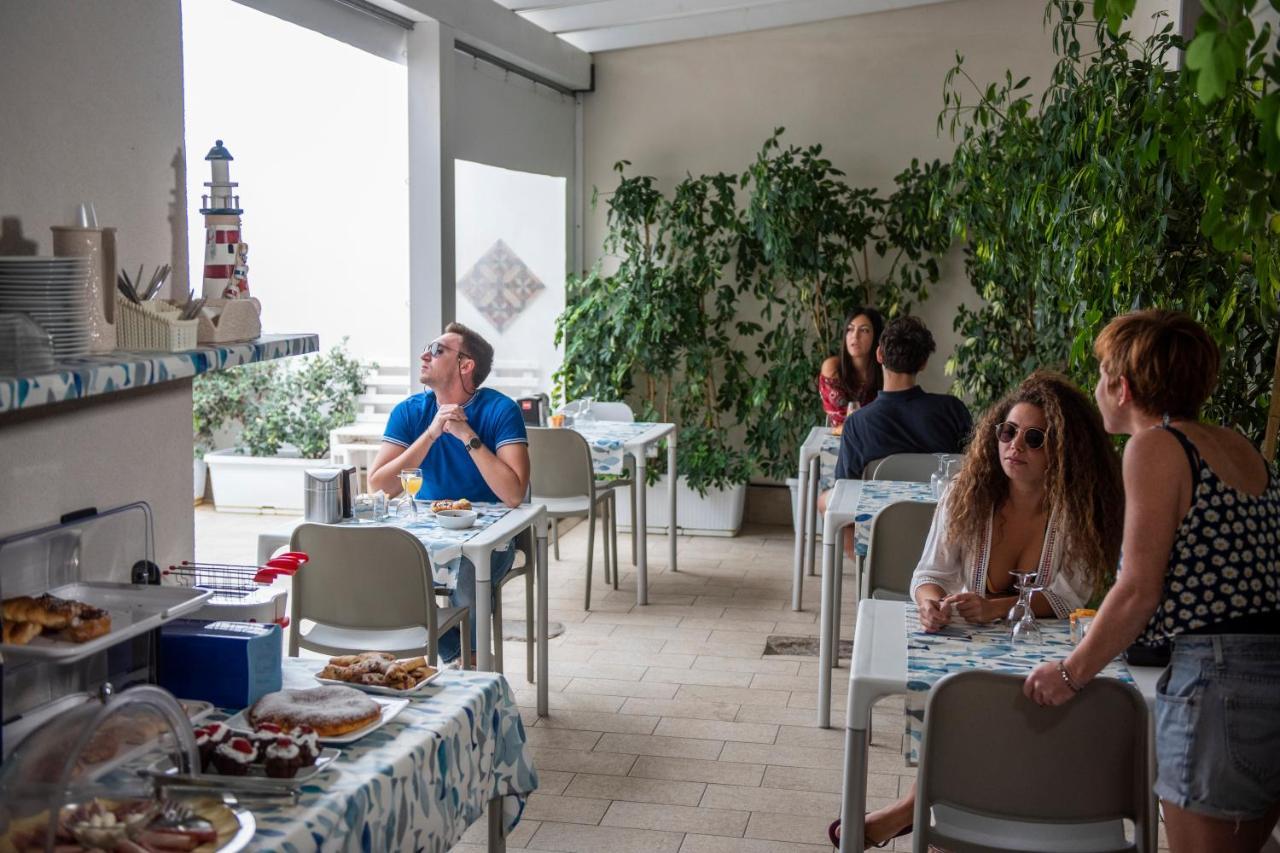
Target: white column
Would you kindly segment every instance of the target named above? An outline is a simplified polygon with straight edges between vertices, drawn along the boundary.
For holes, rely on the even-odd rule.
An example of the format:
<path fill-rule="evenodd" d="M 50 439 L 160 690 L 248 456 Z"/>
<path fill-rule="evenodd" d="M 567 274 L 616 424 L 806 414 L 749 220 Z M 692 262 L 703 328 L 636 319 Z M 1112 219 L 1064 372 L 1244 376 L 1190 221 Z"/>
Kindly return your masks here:
<path fill-rule="evenodd" d="M 453 106 L 454 30 L 435 21 L 421 21 L 407 35 L 410 284 L 409 291 L 410 352 L 410 390 L 417 390 L 417 361 L 424 344 L 438 335 L 443 326 L 455 318 L 455 213 L 453 147 L 449 130 Z"/>

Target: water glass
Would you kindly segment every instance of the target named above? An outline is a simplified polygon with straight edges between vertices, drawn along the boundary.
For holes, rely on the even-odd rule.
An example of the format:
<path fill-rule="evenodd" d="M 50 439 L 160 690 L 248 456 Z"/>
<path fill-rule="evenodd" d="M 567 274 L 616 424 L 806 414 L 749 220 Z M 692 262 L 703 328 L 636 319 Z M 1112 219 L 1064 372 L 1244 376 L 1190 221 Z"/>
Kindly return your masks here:
<path fill-rule="evenodd" d="M 359 494 L 354 499 L 352 505 L 353 514 L 356 520 L 361 521 L 375 521 L 377 517 L 375 511 L 375 500 L 373 495 L 369 494 Z"/>

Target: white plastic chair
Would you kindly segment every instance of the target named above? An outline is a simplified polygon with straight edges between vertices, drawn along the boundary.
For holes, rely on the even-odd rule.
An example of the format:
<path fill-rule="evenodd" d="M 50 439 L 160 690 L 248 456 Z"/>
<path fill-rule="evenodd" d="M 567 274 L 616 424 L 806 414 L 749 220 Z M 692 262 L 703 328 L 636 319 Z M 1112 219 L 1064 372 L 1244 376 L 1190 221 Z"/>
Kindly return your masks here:
<path fill-rule="evenodd" d="M 891 480 L 929 483 L 932 475 L 938 468 L 938 457 L 931 453 L 901 453 L 888 456 L 868 464 L 864 472 L 864 479 L 881 480 Z"/>
<path fill-rule="evenodd" d="M 921 556 L 936 509 L 936 501 L 900 501 L 886 505 L 873 519 L 868 542 L 864 584 L 871 598 L 904 601 L 908 601 L 912 576 Z"/>
<path fill-rule="evenodd" d="M 597 479 L 597 488 L 628 489 L 629 495 L 630 516 L 633 521 L 633 532 L 631 538 L 631 561 L 634 566 L 637 562 L 637 534 L 635 530 L 637 492 L 634 460 L 628 460 L 625 464 L 626 474 L 609 480 Z M 619 401 L 592 401 L 589 410 L 595 420 L 628 423 L 634 423 L 635 419 L 634 412 L 627 403 Z M 558 532 L 553 525 L 555 556 L 559 560 L 558 541 Z M 614 589 L 617 589 L 618 580 L 615 571 L 612 580 Z M 570 405 L 580 401 L 571 401 Z"/>
<path fill-rule="evenodd" d="M 305 569 L 294 575 L 290 606 L 289 656 L 297 656 L 299 648 L 334 655 L 383 650 L 401 656 L 425 655 L 432 666 L 437 664 L 439 637 L 452 627 L 460 628 L 463 666 L 471 666 L 471 636 L 469 612 L 465 607 L 439 607 L 436 602 L 429 557 L 423 544 L 409 532 L 393 527 L 371 527 L 306 523 L 293 530 L 289 549 L 309 554 Z M 303 619 L 314 623 L 305 633 Z"/>
<path fill-rule="evenodd" d="M 1147 776 L 1150 757 L 1146 705 L 1136 688 L 1110 678 L 1094 679 L 1071 701 L 1058 707 L 1040 707 L 1022 694 L 1024 676 L 973 669 L 944 677 L 934 685 L 928 697 L 917 785 L 912 848 L 920 853 L 935 847 L 951 851 L 1044 851 L 1048 853 L 1084 853 L 1088 851 L 1154 851 L 1157 845 L 1155 801 Z M 1133 822 L 1133 840 L 1125 838 L 1124 820 Z"/>
<path fill-rule="evenodd" d="M 588 539 L 584 609 L 590 609 L 593 558 L 597 507 L 603 511 L 605 576 L 608 580 L 612 560 L 613 576 L 616 589 L 617 555 L 616 513 L 614 509 L 614 490 L 597 486 L 587 443 L 583 436 L 569 429 L 528 427 L 531 468 L 531 502 L 545 504 L 553 528 L 559 519 L 569 517 L 585 517 L 588 524 Z"/>

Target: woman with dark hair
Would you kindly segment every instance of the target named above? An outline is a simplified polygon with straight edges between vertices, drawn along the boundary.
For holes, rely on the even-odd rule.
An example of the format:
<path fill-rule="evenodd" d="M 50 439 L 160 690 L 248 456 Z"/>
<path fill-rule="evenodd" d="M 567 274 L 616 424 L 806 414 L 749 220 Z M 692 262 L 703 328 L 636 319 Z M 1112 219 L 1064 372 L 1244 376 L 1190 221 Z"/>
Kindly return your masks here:
<path fill-rule="evenodd" d="M 828 427 L 840 428 L 848 414 L 873 400 L 883 385 L 882 369 L 875 356 L 884 327 L 883 317 L 875 308 L 857 307 L 849 314 L 844 328 L 843 343 L 839 353 L 824 360 L 817 381 L 818 388 Z"/>
<path fill-rule="evenodd" d="M 1100 592 L 1117 562 L 1120 547 L 1123 494 L 1118 462 L 1098 413 L 1089 400 L 1067 377 L 1052 371 L 1037 371 L 982 415 L 968 446 L 962 469 L 940 501 L 910 588 L 923 630 L 939 631 L 955 616 L 974 623 L 991 622 L 1006 615 L 1016 600 L 1014 573 L 1037 572 L 1038 591 L 1030 601 L 1037 616 L 1064 618 Z M 869 813 L 865 825 L 865 846 L 880 846 L 912 829 L 915 789 L 892 805 Z"/>
<path fill-rule="evenodd" d="M 1185 314 L 1152 309 L 1115 318 L 1102 332 L 1094 345 L 1101 366 L 1096 396 L 1107 432 L 1132 436 L 1125 447 L 1123 469 L 1126 503 L 1122 570 L 1087 635 L 1067 659 L 1039 665 L 1026 680 L 1023 693 L 1043 706 L 1070 701 L 1109 661 L 1135 641 L 1148 647 L 1172 644 L 1171 663 L 1158 681 L 1155 714 L 1156 782 L 1171 851 L 1258 851 L 1280 817 L 1280 477 L 1248 440 L 1236 430 L 1197 422 L 1198 411 L 1217 384 L 1218 348 L 1202 327 Z"/>

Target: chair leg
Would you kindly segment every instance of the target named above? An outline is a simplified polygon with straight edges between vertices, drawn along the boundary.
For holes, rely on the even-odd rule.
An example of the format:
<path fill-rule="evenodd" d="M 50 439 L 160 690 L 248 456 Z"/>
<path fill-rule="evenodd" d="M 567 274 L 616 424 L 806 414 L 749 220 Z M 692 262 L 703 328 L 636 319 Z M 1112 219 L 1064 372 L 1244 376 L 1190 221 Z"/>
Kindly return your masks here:
<path fill-rule="evenodd" d="M 631 561 L 633 566 L 638 565 L 637 548 L 637 533 L 636 529 L 637 517 L 637 497 L 638 485 L 635 481 L 635 471 L 633 467 L 632 474 L 632 483 L 629 488 L 630 507 L 632 523 L 631 550 Z"/>
<path fill-rule="evenodd" d="M 620 568 L 618 562 L 617 512 L 616 504 L 610 516 L 611 524 L 610 535 L 613 557 L 612 586 L 614 590 L 618 590 Z"/>
<path fill-rule="evenodd" d="M 494 646 L 494 660 L 497 673 L 504 673 L 503 650 L 502 593 L 500 588 L 494 590 L 492 613 L 492 631 Z"/>
<path fill-rule="evenodd" d="M 612 572 L 612 567 L 608 555 L 607 535 L 608 531 L 608 521 L 611 505 L 610 501 L 606 500 L 603 505 L 601 519 L 601 530 L 602 536 L 606 537 L 604 549 L 604 581 L 607 586 L 611 582 Z M 611 495 L 613 490 L 610 490 L 606 495 Z"/>
<path fill-rule="evenodd" d="M 592 573 L 596 512 L 594 502 L 589 506 L 587 522 L 588 526 L 588 543 L 586 563 L 586 582 L 584 610 L 590 610 L 590 604 L 592 581 Z"/>
<path fill-rule="evenodd" d="M 526 567 L 525 582 L 526 647 L 526 679 L 529 683 L 533 683 L 535 679 L 535 655 L 534 582 L 535 566 L 532 562 Z"/>
<path fill-rule="evenodd" d="M 559 544 L 559 519 L 553 519 L 550 526 L 550 532 L 553 548 L 554 557 L 558 562 L 561 558 Z"/>
<path fill-rule="evenodd" d="M 460 627 L 461 650 L 462 668 L 466 670 L 474 669 L 472 662 L 471 635 L 471 627 L 470 612 L 465 612 L 462 616 Z"/>

